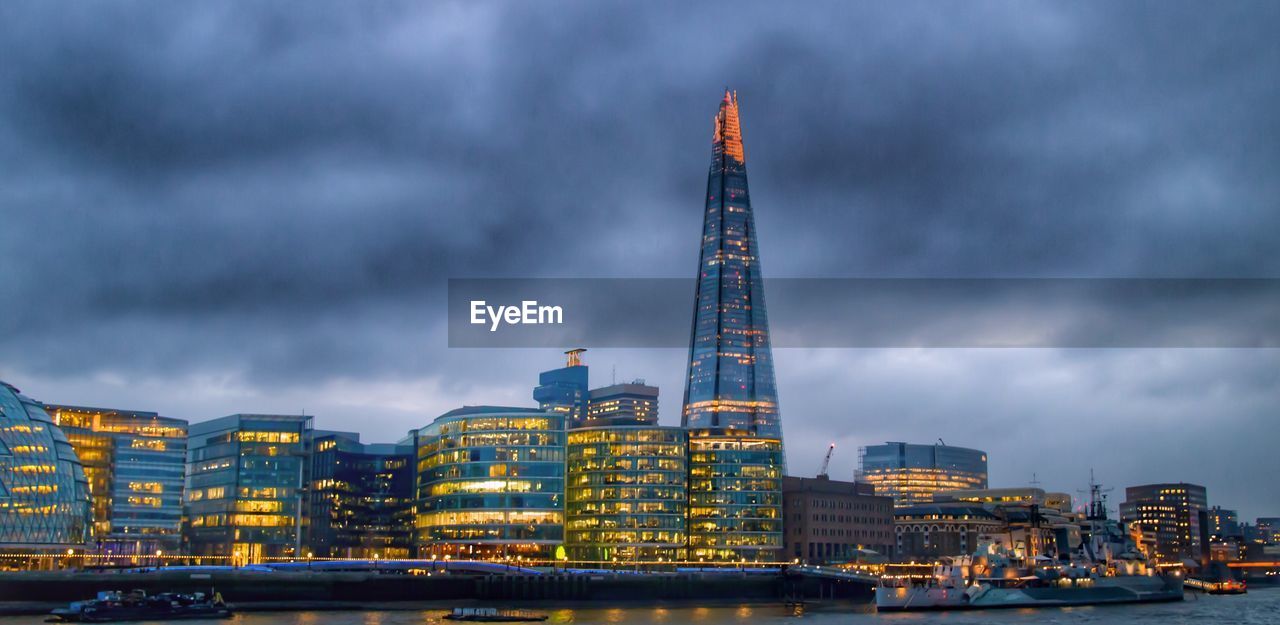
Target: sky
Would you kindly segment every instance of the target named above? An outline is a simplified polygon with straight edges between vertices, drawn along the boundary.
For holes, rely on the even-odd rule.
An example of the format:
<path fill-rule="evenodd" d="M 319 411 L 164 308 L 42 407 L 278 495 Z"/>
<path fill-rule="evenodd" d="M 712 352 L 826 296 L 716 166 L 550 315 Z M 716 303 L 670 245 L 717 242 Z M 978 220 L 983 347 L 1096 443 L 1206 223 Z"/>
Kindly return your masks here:
<path fill-rule="evenodd" d="M 448 349 L 444 309 L 446 279 L 486 277 L 693 277 L 714 116 L 725 86 L 738 91 L 762 264 L 767 277 L 1280 278 L 1280 5 L 1270 2 L 838 2 L 796 6 L 675 2 L 437 3 L 254 3 L 6 2 L 0 5 L 0 377 L 40 401 L 156 411 L 195 422 L 237 412 L 313 413 L 318 428 L 360 431 L 367 442 L 391 441 L 462 404 L 531 405 L 538 372 L 561 364 L 559 349 Z M 1244 518 L 1279 514 L 1280 349 L 897 349 L 777 349 L 775 359 L 790 472 L 813 475 L 829 442 L 837 443 L 830 474 L 851 478 L 859 447 L 886 441 L 944 442 L 989 451 L 992 486 L 1028 485 L 1076 493 L 1094 472 L 1122 500 L 1124 485 L 1185 480 L 1207 485 L 1210 503 L 1240 510 Z M 599 349 L 586 353 L 594 385 L 640 377 L 661 387 L 661 421 L 677 425 L 687 357 L 682 349 Z"/>

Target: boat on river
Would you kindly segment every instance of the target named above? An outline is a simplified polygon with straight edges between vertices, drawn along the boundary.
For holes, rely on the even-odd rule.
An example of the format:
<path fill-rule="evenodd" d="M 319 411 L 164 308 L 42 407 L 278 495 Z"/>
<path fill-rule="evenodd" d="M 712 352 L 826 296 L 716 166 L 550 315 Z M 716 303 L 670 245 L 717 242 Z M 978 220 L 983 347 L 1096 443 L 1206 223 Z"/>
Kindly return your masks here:
<path fill-rule="evenodd" d="M 451 613 L 444 616 L 446 620 L 477 622 L 530 622 L 545 621 L 549 616 L 525 610 L 509 609 L 501 609 L 489 607 L 476 607 L 474 608 L 454 608 Z"/>
<path fill-rule="evenodd" d="M 110 622 L 155 621 L 165 622 L 180 620 L 231 618 L 232 612 L 218 592 L 212 591 L 208 594 L 198 592 L 190 594 L 168 593 L 148 595 L 143 590 L 134 590 L 128 593 L 113 591 L 98 592 L 96 599 L 72 602 L 68 607 L 53 610 L 47 622 Z"/>

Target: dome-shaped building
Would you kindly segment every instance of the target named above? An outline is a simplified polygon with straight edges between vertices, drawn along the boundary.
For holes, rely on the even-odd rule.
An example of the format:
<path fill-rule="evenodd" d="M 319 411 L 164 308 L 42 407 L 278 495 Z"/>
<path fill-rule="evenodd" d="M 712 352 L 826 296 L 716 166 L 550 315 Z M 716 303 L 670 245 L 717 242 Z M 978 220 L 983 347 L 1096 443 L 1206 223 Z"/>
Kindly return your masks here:
<path fill-rule="evenodd" d="M 90 524 L 90 508 L 88 486 L 82 466 L 70 443 L 39 403 L 24 396 L 13 386 L 0 381 L 0 553 L 48 553 L 86 546 Z"/>

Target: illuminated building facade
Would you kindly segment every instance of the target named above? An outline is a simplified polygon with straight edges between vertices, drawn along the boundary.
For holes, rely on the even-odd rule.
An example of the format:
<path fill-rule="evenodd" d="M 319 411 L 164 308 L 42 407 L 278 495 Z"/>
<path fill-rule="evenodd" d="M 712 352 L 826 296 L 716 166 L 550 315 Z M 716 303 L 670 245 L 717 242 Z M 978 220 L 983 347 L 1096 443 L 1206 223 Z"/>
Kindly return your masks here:
<path fill-rule="evenodd" d="M 1207 507 L 1206 489 L 1202 486 L 1185 483 L 1166 483 L 1126 487 L 1126 499 L 1120 506 L 1121 519 L 1132 528 L 1139 529 L 1145 537 L 1154 537 L 1154 554 L 1148 554 L 1160 562 L 1171 563 L 1180 563 L 1185 559 L 1199 560 L 1202 554 L 1200 523 L 1200 511 Z"/>
<path fill-rule="evenodd" d="M 726 92 L 715 120 L 713 155 L 708 181 L 687 378 L 681 425 L 694 430 L 729 429 L 778 440 L 782 438 L 756 231 L 748 189 L 741 129 L 736 95 Z"/>
<path fill-rule="evenodd" d="M 657 423 L 659 388 L 645 384 L 643 380 L 637 380 L 632 382 L 613 385 L 591 390 L 588 417 L 584 427 L 652 425 Z"/>
<path fill-rule="evenodd" d="M 775 561 L 783 556 L 782 482 L 783 464 L 782 440 L 729 430 L 694 430 L 689 432 L 689 528 L 689 560 L 727 561 Z"/>
<path fill-rule="evenodd" d="M 1057 492 L 1047 492 L 1042 489 L 1033 487 L 1014 487 L 1010 488 L 960 490 L 943 491 L 933 494 L 932 501 L 937 503 L 948 502 L 963 502 L 983 504 L 1037 506 L 1043 509 L 1067 513 L 1072 512 L 1072 498 L 1069 494 Z"/>
<path fill-rule="evenodd" d="M 181 548 L 184 480 L 188 423 L 184 420 L 166 417 L 150 412 L 46 404 L 46 409 L 66 435 L 81 459 L 89 485 L 93 522 L 91 542 L 94 554 L 139 557 L 153 555 L 158 552 L 174 554 Z"/>
<path fill-rule="evenodd" d="M 894 511 L 895 523 L 896 554 L 898 559 L 931 558 L 972 554 L 977 547 L 980 535 L 1000 533 L 1006 526 L 1005 522 L 993 507 L 974 503 L 938 503 L 895 507 Z"/>
<path fill-rule="evenodd" d="M 82 466 L 71 444 L 40 404 L 23 395 L 12 386 L 0 381 L 0 554 L 49 553 L 86 548 L 91 522 L 88 486 Z"/>
<path fill-rule="evenodd" d="M 538 403 L 540 410 L 560 413 L 565 415 L 565 425 L 570 428 L 582 426 L 587 421 L 590 394 L 588 388 L 589 368 L 581 362 L 581 355 L 586 349 L 575 349 L 565 352 L 567 359 L 565 367 L 542 372 L 539 377 L 539 385 L 533 390 L 533 399 Z"/>
<path fill-rule="evenodd" d="M 928 445 L 891 442 L 882 445 L 868 446 L 860 451 L 860 479 L 872 484 L 877 494 L 892 497 L 898 507 L 932 502 L 934 493 L 956 490 L 987 489 L 988 485 L 987 453 L 979 450 L 945 445 Z"/>
<path fill-rule="evenodd" d="M 690 476 L 689 558 L 713 560 L 774 560 L 783 556 L 781 477 L 784 470 L 781 427 L 757 238 L 748 187 L 737 96 L 727 90 L 714 120 L 713 155 L 708 178 L 687 375 L 681 424 L 689 430 Z"/>
<path fill-rule="evenodd" d="M 322 558 L 393 559 L 411 557 L 413 542 L 414 451 L 412 445 L 378 444 L 362 444 L 356 433 L 317 431 L 314 435 L 306 545 L 307 555 Z"/>
<path fill-rule="evenodd" d="M 305 485 L 309 483 L 310 460 L 313 430 L 312 417 L 303 415 L 238 414 L 190 425 L 189 430 L 185 500 L 188 548 L 191 555 L 213 557 L 236 565 L 302 556 L 302 527 L 305 521 Z"/>
<path fill-rule="evenodd" d="M 856 561 L 872 551 L 886 559 L 893 557 L 895 542 L 893 499 L 875 495 L 871 486 L 865 483 L 849 482 L 820 478 L 787 477 L 783 478 L 784 515 L 786 534 L 787 558 L 811 564 L 819 564 Z"/>
<path fill-rule="evenodd" d="M 686 433 L 682 428 L 649 426 L 584 427 L 567 433 L 567 477 L 565 513 L 565 547 L 568 558 L 575 561 L 620 562 L 684 561 L 686 540 L 686 511 L 688 503 Z"/>
<path fill-rule="evenodd" d="M 415 433 L 416 497 L 415 540 L 419 557 L 431 555 L 480 558 L 511 557 L 543 559 L 552 557 L 563 540 L 564 519 L 565 433 L 565 413 L 535 409 L 486 406 L 469 406 L 446 413 Z"/>

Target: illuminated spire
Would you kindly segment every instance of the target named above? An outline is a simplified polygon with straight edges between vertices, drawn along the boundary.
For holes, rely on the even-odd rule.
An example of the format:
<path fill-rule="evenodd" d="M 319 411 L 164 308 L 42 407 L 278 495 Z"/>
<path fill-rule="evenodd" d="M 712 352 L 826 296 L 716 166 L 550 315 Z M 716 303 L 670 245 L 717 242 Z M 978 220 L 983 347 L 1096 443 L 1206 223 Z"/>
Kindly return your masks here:
<path fill-rule="evenodd" d="M 741 164 L 745 163 L 745 158 L 739 116 L 738 103 L 736 93 L 726 89 L 720 108 L 714 120 L 713 148 L 716 155 L 726 155 L 734 159 Z"/>

